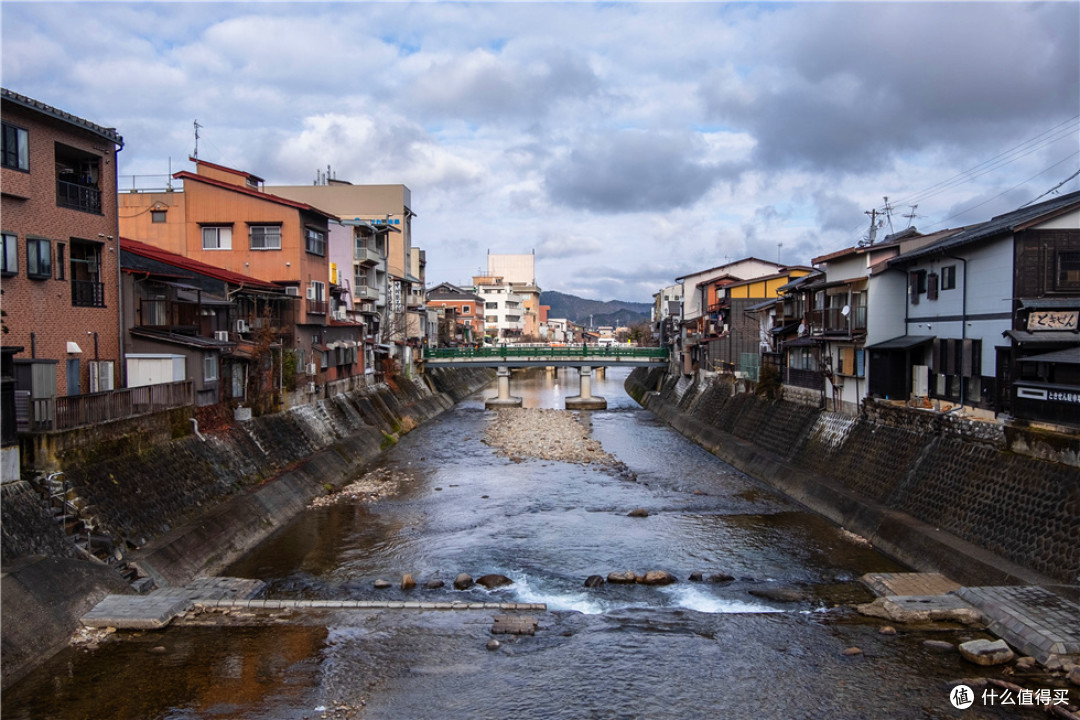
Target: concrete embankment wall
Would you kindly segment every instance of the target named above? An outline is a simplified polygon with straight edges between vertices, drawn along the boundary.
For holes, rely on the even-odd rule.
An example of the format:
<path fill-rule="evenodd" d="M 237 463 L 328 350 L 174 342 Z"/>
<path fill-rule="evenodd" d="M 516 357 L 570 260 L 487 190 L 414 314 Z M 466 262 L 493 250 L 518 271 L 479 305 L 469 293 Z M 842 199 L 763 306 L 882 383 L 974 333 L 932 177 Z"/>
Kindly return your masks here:
<path fill-rule="evenodd" d="M 398 378 L 394 385 L 374 387 L 217 430 L 147 445 L 141 435 L 111 437 L 101 445 L 71 449 L 59 458 L 82 517 L 124 552 L 127 561 L 160 586 L 182 584 L 200 574 L 212 574 L 254 546 L 303 509 L 311 499 L 351 480 L 406 432 L 436 416 L 492 381 L 493 373 L 484 369 L 430 370 L 426 381 Z M 82 615 L 108 592 L 131 591 L 114 570 L 76 558 L 71 540 L 63 536 L 39 495 L 25 482 L 3 488 L 3 683 L 4 687 L 64 645 Z M 66 576 L 79 577 L 79 583 L 64 583 Z"/>
<path fill-rule="evenodd" d="M 669 376 L 662 370 L 635 370 L 625 383 L 631 396 L 683 434 L 742 471 L 778 489 L 804 505 L 868 539 L 886 553 L 921 571 L 941 571 L 965 585 L 1032 583 L 1061 586 L 1070 596 L 1080 589 L 1080 468 L 1008 452 L 1005 435 L 997 425 L 882 405 L 869 405 L 862 416 L 851 417 L 785 401 L 771 402 L 747 393 L 737 393 L 721 376 L 700 380 Z"/>

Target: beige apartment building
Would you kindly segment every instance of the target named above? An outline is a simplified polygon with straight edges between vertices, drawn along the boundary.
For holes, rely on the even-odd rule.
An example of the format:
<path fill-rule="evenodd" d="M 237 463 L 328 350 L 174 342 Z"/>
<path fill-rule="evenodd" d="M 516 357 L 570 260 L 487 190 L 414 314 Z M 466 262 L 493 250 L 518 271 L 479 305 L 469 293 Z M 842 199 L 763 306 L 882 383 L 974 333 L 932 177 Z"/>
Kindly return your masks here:
<path fill-rule="evenodd" d="M 488 340 L 505 342 L 526 339 L 540 339 L 540 289 L 535 280 L 535 253 L 521 254 L 488 254 L 487 272 L 473 278 L 475 292 L 484 299 L 485 336 Z"/>

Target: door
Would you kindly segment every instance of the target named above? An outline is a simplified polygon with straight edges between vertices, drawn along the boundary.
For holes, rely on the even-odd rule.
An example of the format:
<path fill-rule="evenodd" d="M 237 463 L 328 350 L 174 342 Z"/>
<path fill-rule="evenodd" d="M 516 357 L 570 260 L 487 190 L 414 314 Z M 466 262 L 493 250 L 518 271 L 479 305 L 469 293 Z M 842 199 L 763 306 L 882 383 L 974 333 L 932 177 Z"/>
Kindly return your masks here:
<path fill-rule="evenodd" d="M 78 358 L 68 358 L 66 361 L 67 395 L 71 396 L 81 394 L 80 361 Z"/>

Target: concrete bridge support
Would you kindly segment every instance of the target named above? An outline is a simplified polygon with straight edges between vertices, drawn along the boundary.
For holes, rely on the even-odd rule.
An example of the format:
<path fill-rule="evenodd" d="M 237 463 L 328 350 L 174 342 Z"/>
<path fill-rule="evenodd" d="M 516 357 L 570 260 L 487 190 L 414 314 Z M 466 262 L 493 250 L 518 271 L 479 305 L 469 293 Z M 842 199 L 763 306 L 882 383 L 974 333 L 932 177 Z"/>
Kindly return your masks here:
<path fill-rule="evenodd" d="M 514 397 L 510 395 L 510 369 L 506 366 L 499 366 L 497 369 L 497 385 L 498 393 L 496 397 L 488 398 L 485 401 L 485 409 L 492 409 L 514 407 L 522 407 L 522 397 Z"/>
<path fill-rule="evenodd" d="M 599 397 L 594 397 L 591 393 L 591 378 L 592 368 L 588 366 L 582 366 L 580 369 L 580 388 L 579 395 L 567 397 L 565 401 L 565 405 L 566 409 L 575 410 L 602 410 L 607 408 L 607 403 L 605 398 Z"/>

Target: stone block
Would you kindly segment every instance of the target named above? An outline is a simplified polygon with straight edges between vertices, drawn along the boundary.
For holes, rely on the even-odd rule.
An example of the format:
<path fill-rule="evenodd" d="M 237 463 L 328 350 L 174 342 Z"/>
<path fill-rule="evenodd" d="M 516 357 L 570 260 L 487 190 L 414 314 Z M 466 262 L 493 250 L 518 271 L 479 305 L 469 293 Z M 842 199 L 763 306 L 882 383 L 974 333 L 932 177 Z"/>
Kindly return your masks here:
<path fill-rule="evenodd" d="M 959 647 L 961 655 L 967 660 L 979 665 L 988 666 L 1006 663 L 1013 659 L 1014 653 L 1004 640 L 991 641 L 982 639 L 962 643 Z"/>

